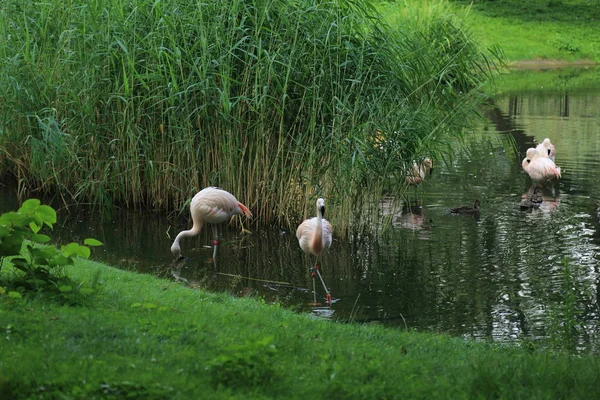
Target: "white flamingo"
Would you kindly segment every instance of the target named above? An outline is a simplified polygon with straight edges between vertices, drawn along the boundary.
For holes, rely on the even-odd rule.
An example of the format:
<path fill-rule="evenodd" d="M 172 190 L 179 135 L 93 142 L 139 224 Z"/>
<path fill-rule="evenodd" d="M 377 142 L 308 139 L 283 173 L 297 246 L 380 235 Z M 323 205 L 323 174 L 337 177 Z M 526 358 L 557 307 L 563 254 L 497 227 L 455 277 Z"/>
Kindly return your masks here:
<path fill-rule="evenodd" d="M 433 171 L 433 162 L 429 157 L 425 157 L 419 164 L 415 160 L 412 166 L 405 178 L 406 184 L 411 185 L 417 185 L 421 183 L 424 179 L 428 171 L 430 175 Z"/>
<path fill-rule="evenodd" d="M 522 162 L 522 167 L 534 181 L 538 182 L 542 182 L 561 177 L 560 167 L 557 167 L 551 159 L 547 157 L 541 156 L 535 148 L 528 148 L 526 155 Z"/>
<path fill-rule="evenodd" d="M 550 158 L 554 163 L 556 155 L 556 150 L 554 145 L 551 142 L 549 138 L 545 138 L 543 141 L 536 146 L 536 149 L 541 157 L 546 157 Z"/>
<path fill-rule="evenodd" d="M 250 218 L 252 214 L 248 208 L 237 200 L 232 194 L 222 189 L 215 187 L 207 187 L 198 192 L 193 198 L 190 204 L 190 210 L 193 222 L 192 229 L 182 231 L 177 235 L 171 247 L 172 254 L 177 258 L 182 258 L 180 243 L 181 239 L 185 237 L 192 237 L 198 235 L 206 223 L 213 224 L 213 231 L 215 238 L 213 241 L 213 258 L 216 257 L 216 253 L 218 242 L 216 229 L 216 225 L 227 221 L 233 216 L 243 214 Z"/>
<path fill-rule="evenodd" d="M 319 271 L 317 263 L 318 257 L 331 246 L 332 240 L 332 234 L 333 230 L 331 225 L 327 220 L 323 218 L 325 213 L 325 202 L 323 198 L 318 198 L 316 202 L 317 216 L 307 219 L 300 224 L 297 229 L 296 234 L 301 249 L 306 253 L 316 256 L 313 274 L 313 286 L 314 300 L 316 304 L 316 297 L 314 275 L 316 271 L 322 283 L 327 294 L 327 301 L 331 304 L 331 295 L 324 282 Z"/>

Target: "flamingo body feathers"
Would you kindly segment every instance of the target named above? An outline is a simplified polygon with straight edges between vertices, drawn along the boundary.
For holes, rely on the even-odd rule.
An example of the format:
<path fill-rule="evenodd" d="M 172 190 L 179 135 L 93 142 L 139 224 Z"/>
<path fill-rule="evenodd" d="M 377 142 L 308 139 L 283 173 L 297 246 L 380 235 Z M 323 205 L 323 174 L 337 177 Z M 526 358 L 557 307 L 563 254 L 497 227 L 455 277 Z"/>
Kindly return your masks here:
<path fill-rule="evenodd" d="M 320 255 L 332 245 L 332 235 L 333 229 L 331 224 L 325 219 L 323 217 L 325 210 L 325 204 L 324 199 L 320 198 L 317 201 L 317 216 L 307 219 L 300 224 L 297 229 L 296 234 L 301 249 L 306 253 L 318 256 Z"/>
<path fill-rule="evenodd" d="M 233 216 L 243 214 L 249 217 L 253 216 L 250 210 L 230 193 L 222 189 L 215 187 L 207 187 L 198 192 L 192 199 L 190 206 L 190 211 L 193 221 L 193 225 L 191 229 L 182 231 L 177 235 L 171 247 L 172 254 L 177 258 L 181 257 L 181 251 L 180 242 L 182 238 L 195 236 L 199 234 L 206 223 L 215 224 L 220 224 L 227 221 Z"/>
<path fill-rule="evenodd" d="M 532 180 L 541 182 L 561 177 L 561 171 L 551 159 L 540 154 L 536 148 L 528 148 L 526 155 L 522 162 L 522 167 L 524 171 L 528 173 Z"/>

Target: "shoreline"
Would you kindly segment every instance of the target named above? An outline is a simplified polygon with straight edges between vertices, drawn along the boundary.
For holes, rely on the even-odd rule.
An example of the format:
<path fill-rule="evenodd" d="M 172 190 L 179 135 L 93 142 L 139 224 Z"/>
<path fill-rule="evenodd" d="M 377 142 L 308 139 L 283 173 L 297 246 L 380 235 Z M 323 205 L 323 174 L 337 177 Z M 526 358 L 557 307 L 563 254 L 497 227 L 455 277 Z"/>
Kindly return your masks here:
<path fill-rule="evenodd" d="M 512 70 L 533 70 L 556 69 L 572 67 L 595 67 L 600 65 L 600 63 L 593 60 L 587 59 L 573 61 L 569 61 L 554 59 L 540 59 L 538 60 L 531 60 L 509 61 L 507 63 L 507 69 Z"/>

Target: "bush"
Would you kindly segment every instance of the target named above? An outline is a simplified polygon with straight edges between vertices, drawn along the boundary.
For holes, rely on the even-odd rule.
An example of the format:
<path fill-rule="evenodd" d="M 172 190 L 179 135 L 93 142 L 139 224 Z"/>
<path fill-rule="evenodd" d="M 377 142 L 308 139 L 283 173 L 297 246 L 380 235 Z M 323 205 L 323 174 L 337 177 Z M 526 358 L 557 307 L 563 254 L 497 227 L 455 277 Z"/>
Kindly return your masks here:
<path fill-rule="evenodd" d="M 0 216 L 0 282 L 15 289 L 10 291 L 1 288 L 0 294 L 4 294 L 14 298 L 21 298 L 23 293 L 32 292 L 54 292 L 64 299 L 71 301 L 74 293 L 82 295 L 92 294 L 93 290 L 71 280 L 65 273 L 65 266 L 73 265 L 75 256 L 89 258 L 91 252 L 89 247 L 103 245 L 98 240 L 90 238 L 84 240 L 84 244 L 70 243 L 59 248 L 45 245 L 52 239 L 48 236 L 40 232 L 43 226 L 52 228 L 56 221 L 56 212 L 51 206 L 43 205 L 36 198 L 25 201 L 18 211 L 5 213 Z M 6 276 L 5 262 L 12 267 L 13 275 L 10 280 Z"/>

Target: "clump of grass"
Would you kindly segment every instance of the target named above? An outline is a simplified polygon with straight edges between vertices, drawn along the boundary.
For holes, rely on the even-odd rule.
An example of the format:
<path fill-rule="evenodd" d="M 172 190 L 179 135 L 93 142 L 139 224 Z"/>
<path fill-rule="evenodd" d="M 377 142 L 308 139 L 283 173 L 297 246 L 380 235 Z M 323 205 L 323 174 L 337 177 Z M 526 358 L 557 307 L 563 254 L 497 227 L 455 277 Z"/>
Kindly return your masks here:
<path fill-rule="evenodd" d="M 7 0 L 0 12 L 0 29 L 8 40 L 0 43 L 0 101 L 3 105 L 0 146 L 5 165 L 24 187 L 59 194 L 64 203 L 92 203 L 104 209 L 116 204 L 181 210 L 189 198 L 202 187 L 216 185 L 226 188 L 251 207 L 258 222 L 293 225 L 308 215 L 316 195 L 327 197 L 334 211 L 330 216 L 339 234 L 368 225 L 384 186 L 397 195 L 404 190 L 403 179 L 389 179 L 415 158 L 426 156 L 440 157 L 450 151 L 449 138 L 462 135 L 480 100 L 477 89 L 492 74 L 494 55 L 480 50 L 457 19 L 437 11 L 425 20 L 415 20 L 396 31 L 381 19 L 367 0 L 322 2 L 277 0 L 266 3 L 259 1 L 208 2 L 127 0 L 77 2 L 52 0 L 42 3 Z M 385 151 L 374 145 L 375 131 L 384 132 Z"/>

